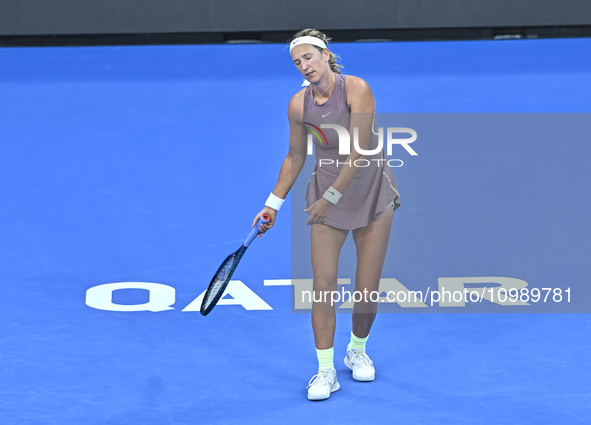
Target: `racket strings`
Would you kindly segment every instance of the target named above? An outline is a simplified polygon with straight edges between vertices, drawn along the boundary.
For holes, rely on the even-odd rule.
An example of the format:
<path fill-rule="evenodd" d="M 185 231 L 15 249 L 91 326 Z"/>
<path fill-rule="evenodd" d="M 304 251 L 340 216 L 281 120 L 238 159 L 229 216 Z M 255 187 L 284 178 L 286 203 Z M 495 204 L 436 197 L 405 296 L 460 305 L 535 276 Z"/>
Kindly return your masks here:
<path fill-rule="evenodd" d="M 201 308 L 201 313 L 206 316 L 215 306 L 222 296 L 232 276 L 247 248 L 244 244 L 239 250 L 229 256 L 222 264 L 216 273 L 209 286 L 204 297 Z"/>
<path fill-rule="evenodd" d="M 236 258 L 236 256 L 231 256 L 224 264 L 221 270 L 217 275 L 212 287 L 207 296 L 205 303 L 206 307 L 215 299 L 219 292 L 223 287 L 226 280 L 231 271 Z"/>

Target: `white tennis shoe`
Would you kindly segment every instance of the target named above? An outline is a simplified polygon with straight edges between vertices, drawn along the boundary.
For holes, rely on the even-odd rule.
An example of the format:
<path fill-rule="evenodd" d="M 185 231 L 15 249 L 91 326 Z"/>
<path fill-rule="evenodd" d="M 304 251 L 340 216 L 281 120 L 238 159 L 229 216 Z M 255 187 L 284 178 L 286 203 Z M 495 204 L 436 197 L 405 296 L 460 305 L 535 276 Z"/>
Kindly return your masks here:
<path fill-rule="evenodd" d="M 365 381 L 363 382 L 372 381 L 375 379 L 375 371 L 373 363 L 364 351 L 359 352 L 355 352 L 348 348 L 347 351 L 347 355 L 344 360 L 345 365 L 352 370 L 353 374 L 353 378 L 358 381 Z"/>
<path fill-rule="evenodd" d="M 318 374 L 312 377 L 307 388 L 308 390 L 308 400 L 324 400 L 329 398 L 331 393 L 336 391 L 341 387 L 337 380 L 336 371 L 333 369 L 329 371 L 319 371 Z"/>

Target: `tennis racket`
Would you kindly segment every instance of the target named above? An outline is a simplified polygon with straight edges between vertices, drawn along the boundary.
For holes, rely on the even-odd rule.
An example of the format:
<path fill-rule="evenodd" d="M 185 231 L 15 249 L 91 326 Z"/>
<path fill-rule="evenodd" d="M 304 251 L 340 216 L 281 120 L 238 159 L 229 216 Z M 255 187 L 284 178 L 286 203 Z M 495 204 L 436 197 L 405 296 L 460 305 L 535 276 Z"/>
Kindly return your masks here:
<path fill-rule="evenodd" d="M 259 226 L 270 221 L 270 216 L 264 212 L 241 247 L 233 253 L 229 255 L 219 267 L 211 281 L 204 296 L 200 309 L 200 313 L 204 316 L 208 315 L 219 301 L 240 261 L 250 244 L 260 232 Z"/>

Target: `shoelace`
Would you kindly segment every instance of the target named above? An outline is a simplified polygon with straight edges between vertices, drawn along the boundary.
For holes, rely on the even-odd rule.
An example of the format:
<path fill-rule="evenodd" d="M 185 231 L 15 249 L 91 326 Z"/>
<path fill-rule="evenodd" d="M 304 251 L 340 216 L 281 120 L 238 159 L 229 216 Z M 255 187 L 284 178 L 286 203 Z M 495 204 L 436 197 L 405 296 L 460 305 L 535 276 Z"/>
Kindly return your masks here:
<path fill-rule="evenodd" d="M 323 371 L 312 377 L 307 388 L 316 385 L 328 384 L 329 374 L 329 372 L 325 372 Z"/>
<path fill-rule="evenodd" d="M 351 359 L 351 364 L 357 363 L 360 366 L 373 366 L 373 363 L 366 354 L 365 352 L 357 352 L 359 353 L 355 353 Z"/>

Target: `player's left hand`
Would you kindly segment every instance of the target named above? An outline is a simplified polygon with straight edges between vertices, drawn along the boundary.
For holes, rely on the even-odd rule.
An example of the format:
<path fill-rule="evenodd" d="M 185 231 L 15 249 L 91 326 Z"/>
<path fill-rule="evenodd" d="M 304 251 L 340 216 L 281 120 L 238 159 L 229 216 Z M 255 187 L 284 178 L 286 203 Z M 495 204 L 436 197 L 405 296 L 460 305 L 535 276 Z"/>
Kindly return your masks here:
<path fill-rule="evenodd" d="M 306 223 L 306 225 L 320 224 L 324 222 L 328 216 L 328 215 L 333 204 L 323 198 L 321 198 L 308 208 L 303 211 L 311 215 Z"/>

